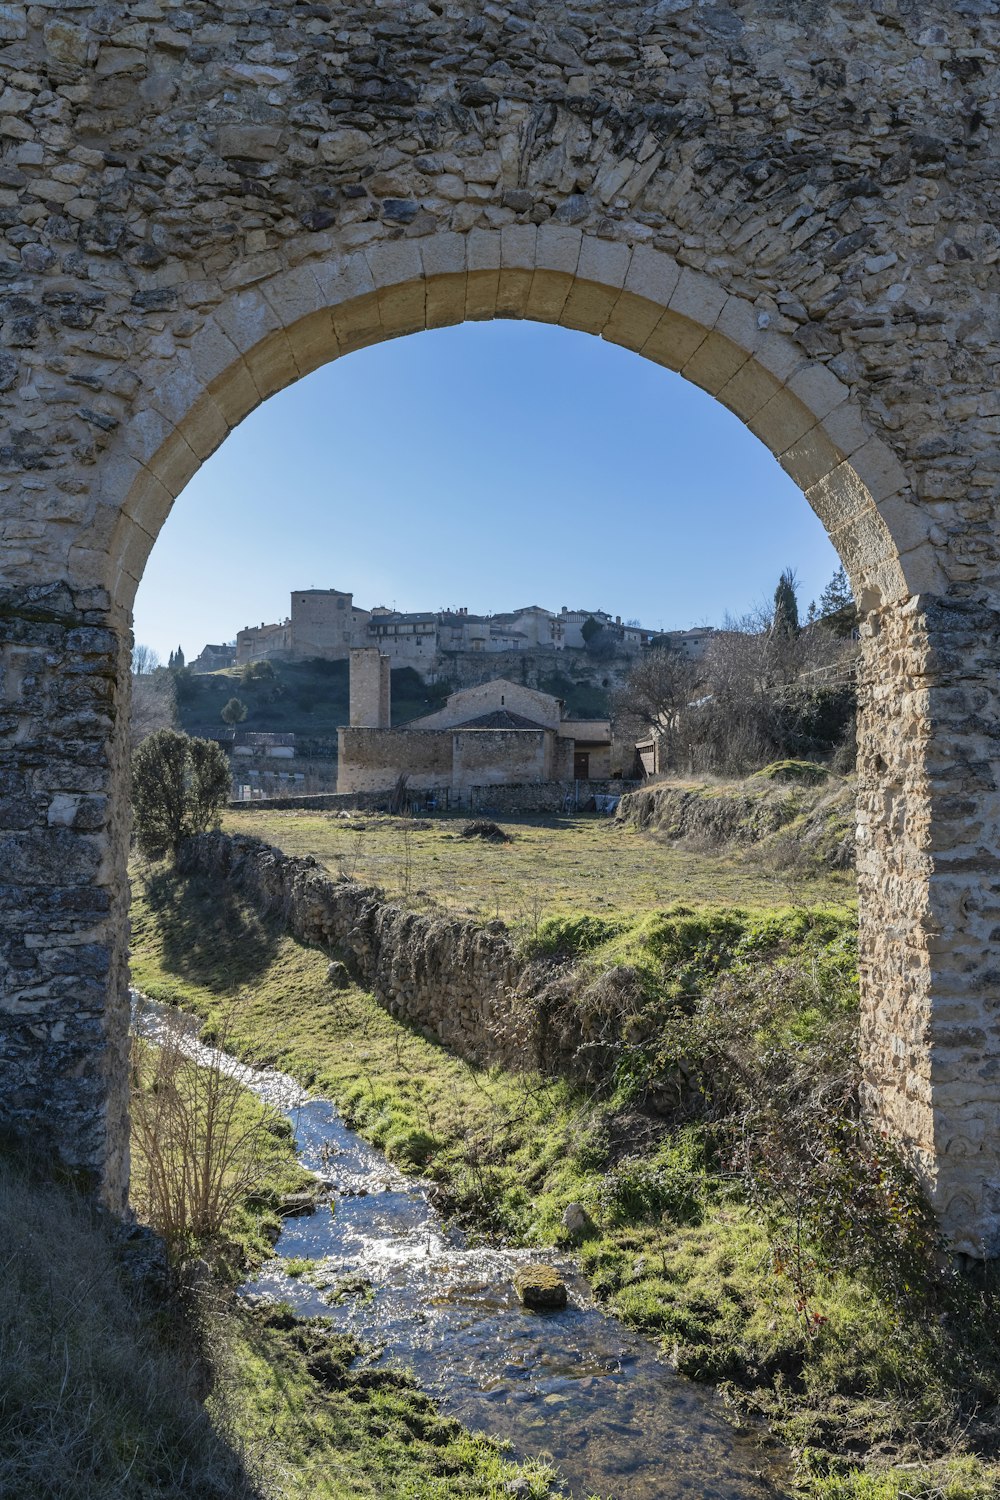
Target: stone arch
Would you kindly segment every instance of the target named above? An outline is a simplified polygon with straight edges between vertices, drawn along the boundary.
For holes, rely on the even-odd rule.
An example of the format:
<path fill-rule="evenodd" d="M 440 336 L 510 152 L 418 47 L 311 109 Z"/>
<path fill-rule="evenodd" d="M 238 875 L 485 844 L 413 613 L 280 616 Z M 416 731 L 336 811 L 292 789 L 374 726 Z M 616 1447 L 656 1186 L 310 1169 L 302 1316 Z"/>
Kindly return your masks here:
<path fill-rule="evenodd" d="M 1000 1254 L 1000 981 L 992 952 L 1000 922 L 1000 683 L 1000 459 L 995 371 L 1000 359 L 1000 205 L 988 151 L 999 102 L 986 67 L 1000 40 L 992 4 L 786 6 L 779 0 L 623 0 L 623 4 L 454 0 L 340 0 L 249 9 L 193 0 L 181 11 L 148 0 L 111 7 L 77 0 L 66 15 L 18 3 L 0 6 L 0 44 L 10 79 L 0 116 L 0 413 L 0 809 L 0 1047 L 2 1123 L 51 1142 L 118 1204 L 126 1185 L 124 783 L 130 603 L 148 549 L 183 482 L 253 405 L 327 359 L 379 339 L 469 318 L 523 316 L 589 330 L 678 370 L 738 413 L 805 490 L 847 564 L 864 608 L 859 755 L 859 837 L 864 1065 L 869 1102 L 918 1164 L 954 1245 L 972 1255 Z"/>
<path fill-rule="evenodd" d="M 725 405 L 755 433 L 806 495 L 842 558 L 864 609 L 899 600 L 941 582 L 923 518 L 915 513 L 908 477 L 894 452 L 874 434 L 850 388 L 783 334 L 770 331 L 749 302 L 655 248 L 595 237 L 573 227 L 518 225 L 504 231 L 449 232 L 412 241 L 390 241 L 331 261 L 306 262 L 232 296 L 217 307 L 162 379 L 155 369 L 143 383 L 132 416 L 105 459 L 101 503 L 120 516 L 110 550 L 107 584 L 117 604 L 130 608 L 149 550 L 177 494 L 238 423 L 263 400 L 334 358 L 387 339 L 471 320 L 502 318 L 547 322 L 599 336 L 679 373 Z M 78 544 L 89 552 L 91 538 L 84 532 Z"/>

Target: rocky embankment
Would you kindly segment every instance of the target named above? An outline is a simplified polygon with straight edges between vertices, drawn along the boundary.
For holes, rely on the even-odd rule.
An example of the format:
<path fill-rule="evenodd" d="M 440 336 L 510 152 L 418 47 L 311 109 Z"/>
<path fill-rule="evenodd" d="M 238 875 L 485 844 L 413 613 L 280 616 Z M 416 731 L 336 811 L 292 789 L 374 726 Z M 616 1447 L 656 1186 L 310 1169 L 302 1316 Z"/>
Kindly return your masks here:
<path fill-rule="evenodd" d="M 179 872 L 226 879 L 261 911 L 279 914 L 290 934 L 331 954 L 331 983 L 336 986 L 343 967 L 392 1014 L 474 1063 L 582 1077 L 595 1083 L 595 1057 L 605 1056 L 604 1046 L 589 1045 L 587 990 L 576 996 L 572 980 L 558 963 L 527 959 L 502 921 L 480 924 L 460 919 L 426 917 L 387 902 L 382 891 L 344 877 L 333 878 L 312 858 L 291 857 L 258 839 L 214 833 L 187 840 L 179 856 Z M 607 991 L 614 988 L 614 970 L 602 976 L 601 1034 L 608 1032 Z M 623 1017 L 631 1006 L 626 975 L 620 999 Z"/>
<path fill-rule="evenodd" d="M 855 778 L 841 777 L 813 763 L 790 761 L 769 766 L 741 781 L 720 783 L 667 780 L 625 795 L 620 803 L 616 818 L 664 838 L 698 846 L 761 846 L 779 863 L 817 862 L 831 868 L 850 869 L 855 862 Z"/>

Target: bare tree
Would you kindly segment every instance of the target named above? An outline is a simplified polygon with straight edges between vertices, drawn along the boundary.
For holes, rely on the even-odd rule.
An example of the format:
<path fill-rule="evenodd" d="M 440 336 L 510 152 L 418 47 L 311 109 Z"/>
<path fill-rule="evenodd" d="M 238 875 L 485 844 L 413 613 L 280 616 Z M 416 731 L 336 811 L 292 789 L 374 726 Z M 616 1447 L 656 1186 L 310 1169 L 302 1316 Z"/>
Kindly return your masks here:
<path fill-rule="evenodd" d="M 642 655 L 629 671 L 624 684 L 614 696 L 614 710 L 616 718 L 636 721 L 644 728 L 655 733 L 669 734 L 679 714 L 697 693 L 700 674 L 696 664 L 684 653 L 665 645 L 652 648 Z"/>
<path fill-rule="evenodd" d="M 132 670 L 133 676 L 145 676 L 152 673 L 161 666 L 161 661 L 155 649 L 145 644 L 135 643 L 132 654 Z"/>
<path fill-rule="evenodd" d="M 789 757 L 825 757 L 853 738 L 853 692 L 845 672 L 832 670 L 849 663 L 856 649 L 854 643 L 815 623 L 793 628 L 798 606 L 794 599 L 794 575 L 785 570 L 773 603 L 762 603 L 738 618 L 728 617 L 712 635 L 704 655 L 695 663 L 679 652 L 655 648 L 645 652 L 633 668 L 615 704 L 619 719 L 636 723 L 660 738 L 660 764 L 679 770 L 745 775 L 772 760 Z"/>
<path fill-rule="evenodd" d="M 156 652 L 149 646 L 138 644 L 133 648 L 130 737 L 133 751 L 150 735 L 160 729 L 174 729 L 177 723 L 175 678 L 171 672 L 162 666 Z"/>

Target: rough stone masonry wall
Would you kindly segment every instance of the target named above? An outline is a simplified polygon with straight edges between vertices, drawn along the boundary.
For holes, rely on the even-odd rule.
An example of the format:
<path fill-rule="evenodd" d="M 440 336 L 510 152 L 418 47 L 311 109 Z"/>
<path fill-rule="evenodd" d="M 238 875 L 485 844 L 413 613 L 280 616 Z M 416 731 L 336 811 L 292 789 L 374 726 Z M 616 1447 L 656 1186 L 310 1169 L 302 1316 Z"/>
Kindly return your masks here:
<path fill-rule="evenodd" d="M 867 621 L 860 785 L 865 850 L 858 869 L 866 948 L 866 1063 L 877 1109 L 914 1149 L 955 1243 L 1000 1252 L 999 982 L 995 752 L 1000 460 L 1000 172 L 996 169 L 998 0 L 800 0 L 621 0 L 540 0 L 333 0 L 238 7 L 223 0 L 5 3 L 0 3 L 0 414 L 0 572 L 5 746 L 1 882 L 12 919 L 0 966 L 0 1023 L 19 1081 L 3 1094 L 3 1115 L 99 1175 L 112 1202 L 124 1193 L 122 960 L 125 856 L 124 661 L 133 593 L 173 497 L 253 406 L 329 359 L 388 337 L 471 318 L 528 317 L 600 335 L 684 374 L 745 421 L 806 493 L 850 571 Z M 104 631 L 104 702 L 79 708 L 92 658 L 75 630 Z M 65 831 L 59 820 L 71 804 L 94 824 Z M 35 596 L 67 600 L 40 621 Z M 653 500 L 636 522 L 650 544 Z M 47 726 L 65 725 L 68 755 Z"/>
<path fill-rule="evenodd" d="M 121 803 L 109 800 L 109 770 L 124 754 L 129 709 L 118 685 L 129 681 L 121 636 L 109 627 L 108 598 L 100 591 L 55 587 L 0 591 L 0 1080 L 2 1128 L 29 1137 L 42 1160 L 52 1154 L 95 1186 L 110 1186 L 109 1199 L 122 1208 L 128 1168 L 127 1065 L 127 890 L 109 857 L 109 848 L 126 839 Z M 46 1097 L 45 1130 L 38 1130 L 40 1068 Z"/>

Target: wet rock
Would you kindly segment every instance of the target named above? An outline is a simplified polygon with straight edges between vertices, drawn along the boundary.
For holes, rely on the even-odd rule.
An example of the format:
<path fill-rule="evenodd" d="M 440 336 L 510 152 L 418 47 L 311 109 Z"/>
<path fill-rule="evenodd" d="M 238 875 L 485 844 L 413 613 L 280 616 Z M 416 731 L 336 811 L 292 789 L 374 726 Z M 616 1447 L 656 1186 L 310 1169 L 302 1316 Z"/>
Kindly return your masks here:
<path fill-rule="evenodd" d="M 305 1216 L 313 1214 L 316 1209 L 316 1198 L 314 1192 L 306 1190 L 301 1192 L 287 1193 L 281 1196 L 278 1207 L 282 1216 L 287 1217 Z"/>
<path fill-rule="evenodd" d="M 533 1310 L 550 1310 L 566 1307 L 568 1296 L 566 1284 L 553 1267 L 544 1265 L 531 1265 L 520 1268 L 514 1276 L 514 1286 L 521 1304 Z"/>

